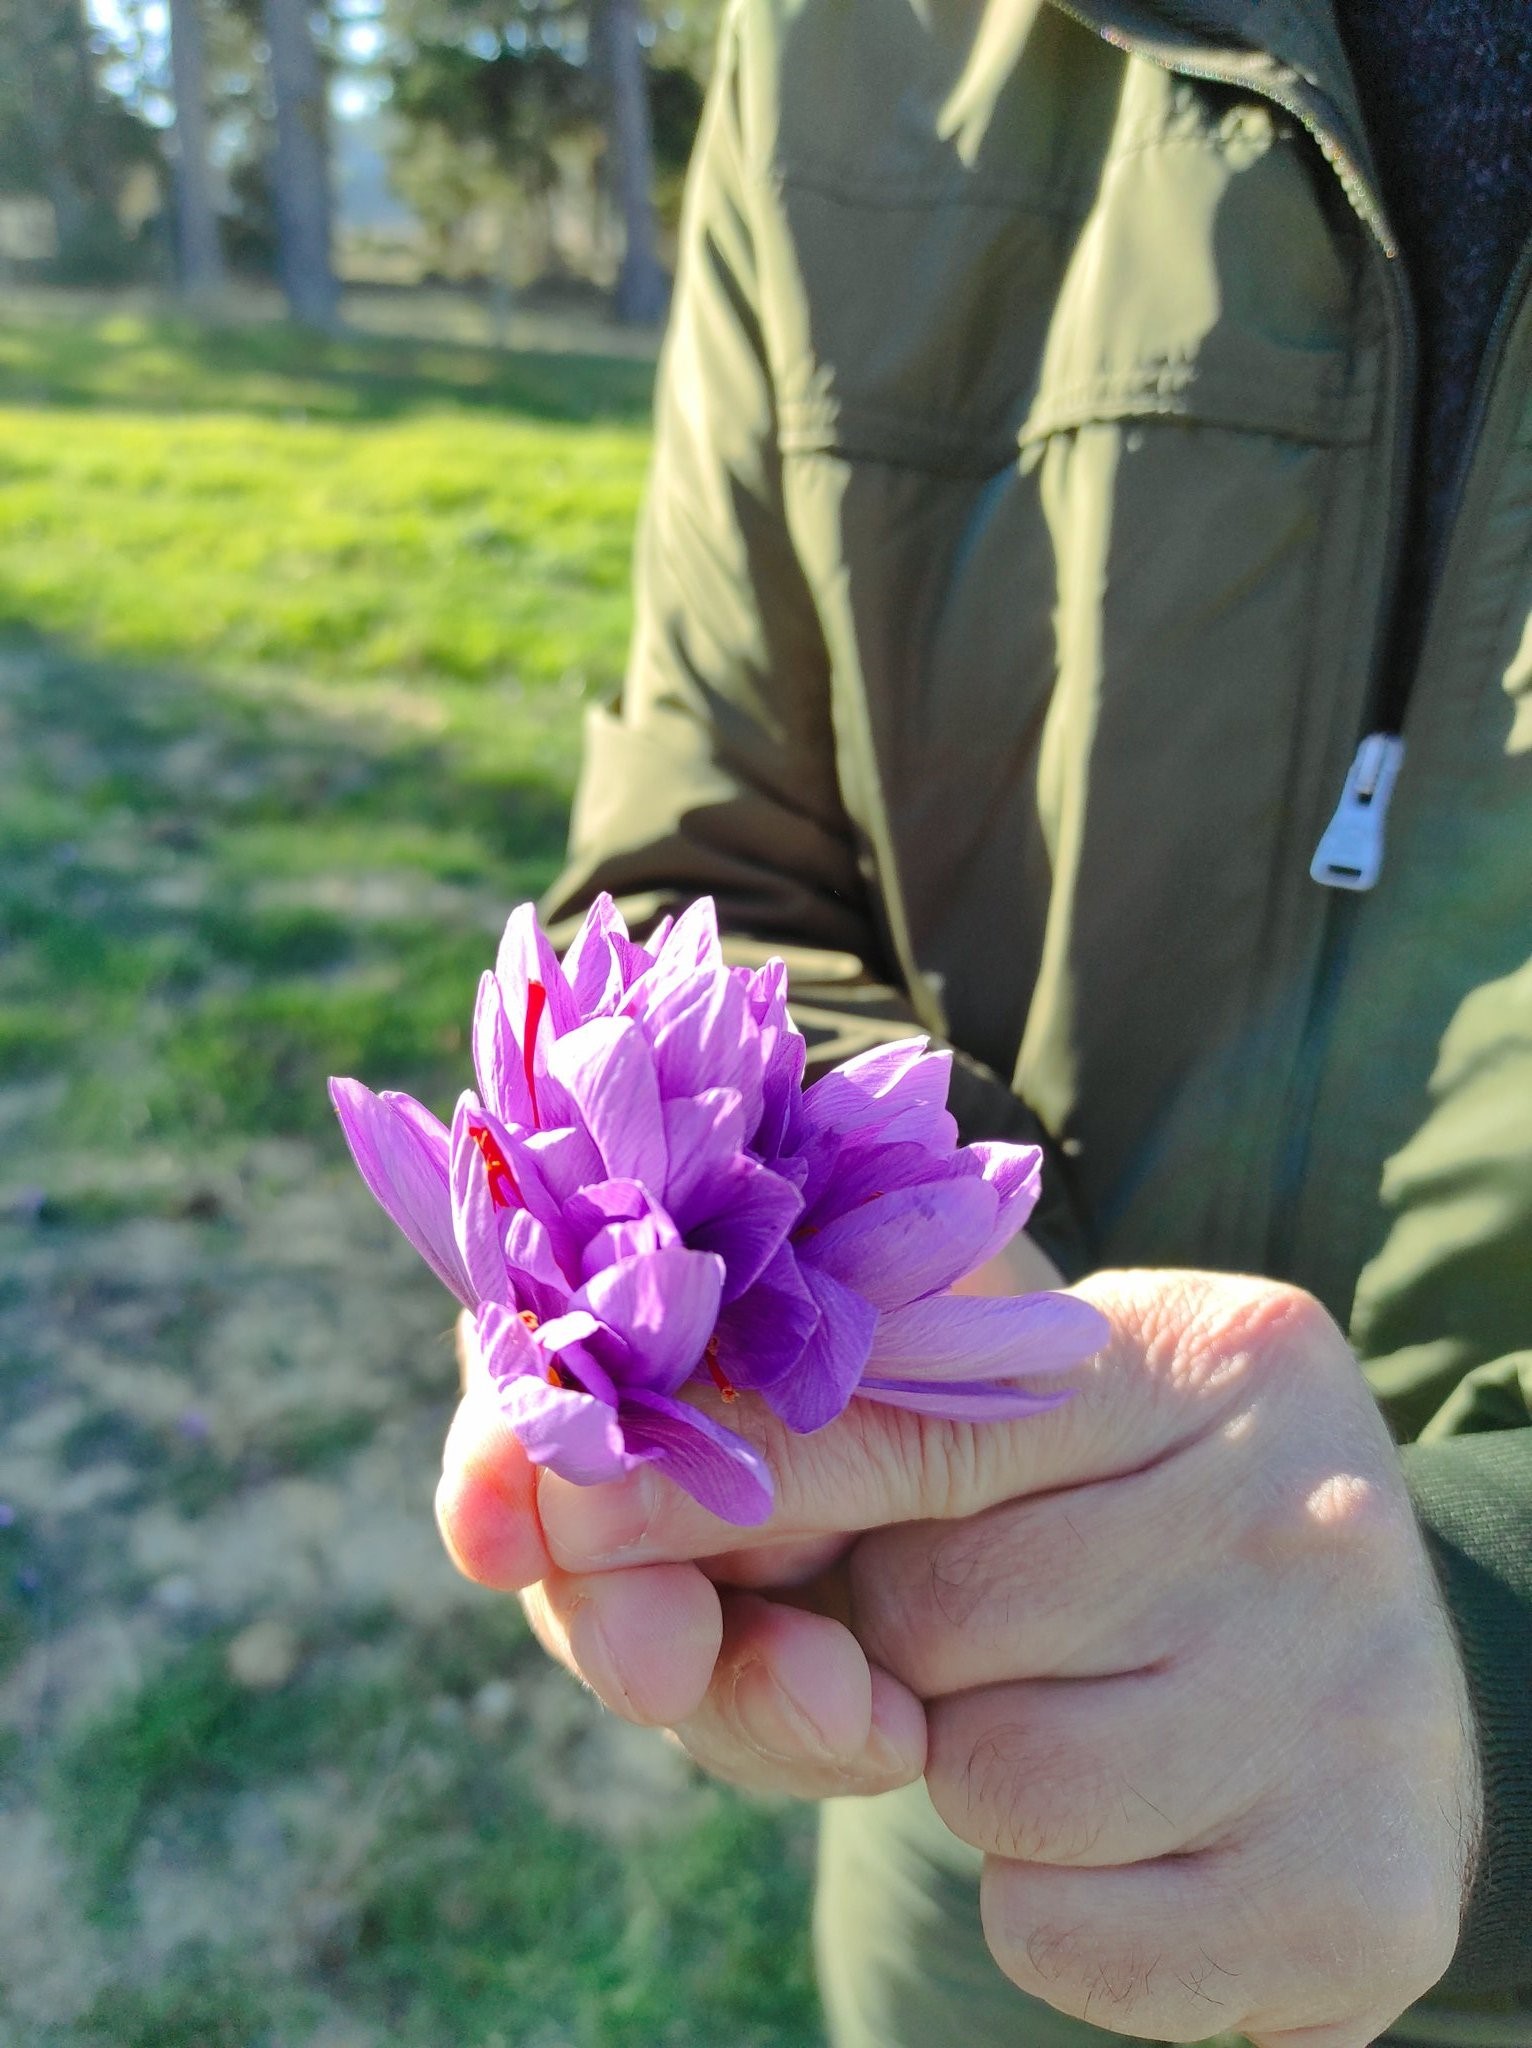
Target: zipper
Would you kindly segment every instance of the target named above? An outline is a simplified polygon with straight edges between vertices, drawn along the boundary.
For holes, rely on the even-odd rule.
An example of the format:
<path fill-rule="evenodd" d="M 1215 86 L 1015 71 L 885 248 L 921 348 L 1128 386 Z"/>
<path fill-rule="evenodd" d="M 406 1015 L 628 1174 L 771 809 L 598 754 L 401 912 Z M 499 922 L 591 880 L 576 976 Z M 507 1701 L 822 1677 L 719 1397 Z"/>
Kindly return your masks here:
<path fill-rule="evenodd" d="M 1329 911 L 1309 1013 L 1299 1051 L 1287 1138 L 1275 1177 L 1273 1219 L 1268 1236 L 1268 1259 L 1272 1272 L 1290 1274 L 1299 1248 L 1299 1207 L 1317 1115 L 1322 1065 L 1355 928 L 1357 905 L 1337 900 Z M 1520 253 L 1495 314 L 1479 365 L 1432 570 L 1430 595 L 1408 675 L 1392 690 L 1386 682 L 1378 704 L 1384 729 L 1365 738 L 1352 769 L 1353 778 L 1368 749 L 1378 741 L 1403 753 L 1404 743 L 1399 734 L 1410 690 L 1435 637 L 1454 537 L 1508 335 L 1516 322 L 1532 280 L 1532 242 L 1530 238 Z M 1381 839 L 1388 795 L 1399 763 L 1385 764 L 1373 800 L 1382 806 L 1360 830 L 1361 850 L 1366 854 L 1370 832 L 1377 836 L 1376 858 L 1381 863 Z M 1350 777 L 1335 818 L 1316 852 L 1315 867 L 1332 846 L 1330 836 L 1347 805 Z M 1356 889 L 1358 882 L 1339 882 L 1339 886 Z"/>
<path fill-rule="evenodd" d="M 1497 306 L 1476 373 L 1452 480 L 1443 506 L 1441 530 L 1429 569 L 1427 601 L 1421 613 L 1411 615 L 1412 632 L 1406 640 L 1396 633 L 1386 658 L 1379 697 L 1377 729 L 1361 741 L 1334 813 L 1318 845 L 1310 869 L 1311 878 L 1325 886 L 1361 892 L 1373 887 L 1381 872 L 1387 809 L 1404 753 L 1402 725 L 1410 693 L 1431 641 L 1451 554 L 1451 546 L 1507 336 L 1518 315 L 1532 275 L 1532 242 L 1530 238 L 1521 250 Z"/>
<path fill-rule="evenodd" d="M 1050 0 L 1055 8 L 1104 41 L 1169 73 L 1232 87 L 1274 104 L 1304 129 L 1336 176 L 1346 198 L 1382 260 L 1385 291 L 1394 311 L 1395 428 L 1386 493 L 1389 515 L 1373 666 L 1368 682 L 1363 739 L 1349 771 L 1337 816 L 1369 789 L 1363 802 L 1370 820 L 1361 830 L 1362 873 L 1381 860 L 1388 794 L 1374 811 L 1382 781 L 1373 771 L 1388 772 L 1387 791 L 1391 793 L 1400 757 L 1371 743 L 1390 740 L 1403 754 L 1397 731 L 1374 731 L 1391 713 L 1401 721 L 1406 694 L 1389 687 L 1389 667 L 1407 527 L 1408 497 L 1404 484 L 1411 468 L 1418 380 L 1418 336 L 1413 303 L 1395 239 L 1382 206 L 1345 139 L 1329 130 L 1303 98 L 1248 79 L 1236 68 L 1162 58 L 1125 32 L 1105 29 L 1072 0 Z M 1277 1276 L 1291 1274 L 1297 1245 L 1296 1210 L 1311 1150 L 1323 1061 L 1358 909 L 1353 886 L 1328 897 L 1282 1124 L 1286 1135 L 1273 1171 L 1267 1228 L 1265 1270 Z M 1316 867 L 1335 827 L 1334 818 L 1313 859 Z"/>
<path fill-rule="evenodd" d="M 1310 868 L 1311 878 L 1322 885 L 1357 892 L 1371 890 L 1381 873 L 1387 809 L 1404 754 L 1404 741 L 1391 731 L 1370 733 L 1361 743 L 1348 774 L 1339 803 L 1318 846 Z"/>
<path fill-rule="evenodd" d="M 1515 262 L 1497 306 L 1478 365 L 1451 483 L 1444 505 L 1441 529 L 1430 577 L 1430 595 L 1423 619 L 1414 667 L 1418 668 L 1431 641 L 1455 532 L 1505 345 L 1532 282 L 1532 240 L 1529 236 Z M 1385 730 L 1400 732 L 1408 689 L 1384 698 L 1382 723 Z"/>
<path fill-rule="evenodd" d="M 1111 45 L 1173 74 L 1236 88 L 1277 106 L 1305 130 L 1335 174 L 1345 196 L 1381 256 L 1387 293 L 1394 309 L 1396 411 L 1387 500 L 1390 509 L 1374 666 L 1369 686 L 1367 724 L 1334 815 L 1316 851 L 1310 873 L 1337 891 L 1328 902 L 1284 1119 L 1287 1136 L 1273 1177 L 1266 1269 L 1276 1275 L 1291 1272 L 1298 1243 L 1297 1210 L 1311 1149 L 1323 1062 L 1359 908 L 1353 897 L 1378 877 L 1388 802 L 1403 755 L 1402 729 L 1410 691 L 1432 637 L 1454 534 L 1506 339 L 1532 278 L 1532 239 L 1524 245 L 1496 312 L 1478 369 L 1419 640 L 1411 650 L 1397 647 L 1394 631 L 1409 506 L 1402 483 L 1411 468 L 1418 381 L 1418 336 L 1413 301 L 1386 215 L 1354 154 L 1302 98 L 1248 78 L 1235 67 L 1163 57 L 1126 32 L 1105 27 L 1071 0 L 1050 0 L 1055 9 Z M 1409 653 L 1408 673 L 1397 656 Z M 1344 879 L 1335 871 L 1355 869 Z M 1323 860 L 1332 872 L 1318 873 Z"/>

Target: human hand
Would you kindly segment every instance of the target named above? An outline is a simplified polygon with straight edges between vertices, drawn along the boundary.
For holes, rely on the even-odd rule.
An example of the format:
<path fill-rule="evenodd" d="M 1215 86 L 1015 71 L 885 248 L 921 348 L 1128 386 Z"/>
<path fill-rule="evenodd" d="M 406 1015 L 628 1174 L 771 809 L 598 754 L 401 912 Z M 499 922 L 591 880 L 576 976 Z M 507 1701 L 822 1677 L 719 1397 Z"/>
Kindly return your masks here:
<path fill-rule="evenodd" d="M 722 1776 L 806 1792 L 877 1788 L 915 1775 L 923 1733 L 931 1798 L 953 1831 L 987 1853 L 981 1897 L 990 1946 L 1008 1976 L 1054 2005 L 1126 2032 L 1191 2040 L 1219 2030 L 1331 2048 L 1371 2041 L 1444 1970 L 1454 1944 L 1478 1813 L 1472 1737 L 1457 1657 L 1385 1430 L 1341 1334 L 1307 1296 L 1262 1282 L 1166 1273 L 1099 1276 L 1083 1288 L 1117 1333 L 1064 1408 L 1012 1425 L 962 1426 L 859 1404 L 815 1438 L 785 1439 L 751 1415 L 777 1476 L 779 1509 L 761 1532 L 732 1530 L 667 1488 L 574 1488 L 501 1462 L 511 1513 L 491 1511 L 483 1414 L 460 1416 L 441 1499 L 444 1532 L 466 1570 L 495 1584 L 542 1582 L 531 1603 L 538 1632 L 619 1712 L 676 1725 L 693 1753 Z M 848 1556 L 851 1626 L 726 1588 L 799 1578 L 845 1550 L 844 1530 L 868 1530 Z"/>
<path fill-rule="evenodd" d="M 643 1725 L 667 1726 L 705 1769 L 749 1789 L 806 1797 L 885 1791 L 919 1778 L 925 1757 L 926 1723 L 920 1703 L 885 1671 L 874 1668 L 845 1626 L 845 1561 L 858 1525 L 829 1520 L 811 1532 L 785 1525 L 780 1513 L 742 1549 L 728 1546 L 744 1532 L 698 1511 L 712 1539 L 706 1554 L 620 1571 L 563 1569 L 544 1541 L 538 1513 L 539 1485 L 558 1490 L 565 1483 L 532 1467 L 501 1414 L 477 1361 L 474 1318 L 465 1311 L 457 1323 L 457 1352 L 464 1398 L 447 1439 L 435 1506 L 447 1551 L 465 1575 L 493 1589 L 517 1591 L 539 1642 L 617 1714 Z M 953 1290 L 988 1297 L 1062 1287 L 1062 1275 L 1030 1238 L 1018 1236 Z M 781 1429 L 769 1413 L 752 1405 L 724 1419 L 774 1442 L 773 1468 L 797 1458 L 804 1440 Z M 611 1500 L 624 1512 L 626 1488 L 573 1488 L 575 1516 L 580 1501 Z M 754 1597 L 755 1588 L 773 1590 L 789 1604 Z"/>

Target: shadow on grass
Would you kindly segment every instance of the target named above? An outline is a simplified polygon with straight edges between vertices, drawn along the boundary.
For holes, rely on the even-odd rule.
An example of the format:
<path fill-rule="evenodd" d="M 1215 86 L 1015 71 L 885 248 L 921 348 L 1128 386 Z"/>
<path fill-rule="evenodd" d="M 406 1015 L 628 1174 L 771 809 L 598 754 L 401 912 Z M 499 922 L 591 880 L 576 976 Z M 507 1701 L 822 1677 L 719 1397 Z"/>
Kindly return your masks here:
<path fill-rule="evenodd" d="M 324 1078 L 339 1071 L 449 1099 L 466 1078 L 465 1031 L 475 985 L 509 906 L 545 887 L 561 858 L 568 783 L 555 771 L 476 758 L 463 738 L 402 731 L 335 706 L 241 694 L 226 682 L 99 661 L 30 634 L 0 639 L 0 713 L 7 735 L 0 775 L 0 1070 L 9 1084 L 65 1076 L 69 1089 L 53 1115 L 58 1140 L 107 1142 L 223 1132 L 315 1135 L 331 1129 Z M 578 707 L 556 705 L 547 716 L 572 728 Z M 525 753 L 569 759 L 567 748 L 528 746 Z"/>
<path fill-rule="evenodd" d="M 435 409 L 487 409 L 550 422 L 639 422 L 649 415 L 654 366 L 641 359 L 546 351 L 500 351 L 458 343 L 357 335 L 327 337 L 276 323 L 213 327 L 185 318 L 120 315 L 89 322 L 45 321 L 0 331 L 0 404 L 73 408 L 122 407 L 183 413 L 213 410 L 290 418 L 296 413 L 337 420 L 382 420 Z"/>

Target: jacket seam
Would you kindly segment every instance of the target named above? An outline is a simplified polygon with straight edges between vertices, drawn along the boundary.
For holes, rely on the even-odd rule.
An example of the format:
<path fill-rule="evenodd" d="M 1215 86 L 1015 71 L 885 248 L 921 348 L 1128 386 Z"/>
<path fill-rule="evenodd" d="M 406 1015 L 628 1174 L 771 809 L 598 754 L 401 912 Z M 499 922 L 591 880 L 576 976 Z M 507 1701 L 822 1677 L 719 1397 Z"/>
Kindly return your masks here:
<path fill-rule="evenodd" d="M 1148 134 L 1116 144 L 1101 156 L 1095 177 L 1074 183 L 1045 184 L 1031 179 L 997 180 L 952 167 L 927 175 L 858 177 L 808 158 L 796 157 L 768 165 L 756 175 L 776 195 L 799 191 L 837 203 L 885 212 L 909 209 L 935 210 L 945 206 L 991 210 L 1024 208 L 1042 218 L 1070 221 L 1086 216 L 1099 199 L 1102 177 L 1120 164 L 1148 154 L 1184 148 L 1226 160 L 1242 139 L 1205 132 L 1190 134 Z M 1270 141 L 1294 147 L 1303 139 L 1300 129 L 1273 124 Z"/>
<path fill-rule="evenodd" d="M 1051 395 L 1018 425 L 950 425 L 852 399 L 838 402 L 779 398 L 777 442 L 781 456 L 821 453 L 863 454 L 916 467 L 944 460 L 964 469 L 997 470 L 1015 458 L 1018 451 L 1080 426 L 1130 418 L 1176 420 L 1191 425 L 1320 447 L 1362 445 L 1369 437 L 1360 394 L 1349 390 L 1324 402 L 1279 409 L 1243 388 L 1224 392 L 1193 376 L 1179 381 L 1170 366 L 1162 366 L 1150 377 L 1121 377 Z"/>
<path fill-rule="evenodd" d="M 883 212 L 913 210 L 934 211 L 945 207 L 1012 211 L 1021 208 L 1042 219 L 1070 222 L 1086 217 L 1097 196 L 1099 186 L 1083 181 L 1077 186 L 1044 186 L 1030 181 L 974 183 L 973 174 L 955 170 L 942 173 L 941 179 L 883 178 L 861 181 L 800 165 L 778 165 L 763 173 L 763 181 L 776 196 L 798 191 L 839 204 Z"/>

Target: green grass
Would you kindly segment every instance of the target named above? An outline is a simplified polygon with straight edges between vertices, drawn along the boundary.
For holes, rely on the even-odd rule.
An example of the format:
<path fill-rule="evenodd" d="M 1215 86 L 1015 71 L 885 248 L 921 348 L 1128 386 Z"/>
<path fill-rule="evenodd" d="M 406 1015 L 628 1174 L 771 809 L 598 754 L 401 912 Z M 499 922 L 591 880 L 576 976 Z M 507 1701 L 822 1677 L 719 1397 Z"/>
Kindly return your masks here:
<path fill-rule="evenodd" d="M 0 415 L 0 634 L 9 629 L 10 772 L 0 763 L 0 1073 L 70 1075 L 76 1124 L 110 1136 L 322 1128 L 324 1073 L 365 1070 L 422 1086 L 452 1051 L 496 908 L 541 889 L 556 867 L 582 703 L 614 688 L 624 659 L 629 545 L 646 451 L 641 363 L 499 359 L 470 351 L 106 320 L 96 327 L 0 331 L 0 399 L 31 398 Z M 104 1039 L 134 1044 L 122 1071 L 102 1076 L 96 1050 Z"/>
<path fill-rule="evenodd" d="M 30 1446 L 0 1538 L 0 1670 L 41 1670 L 50 1719 L 0 1729 L 8 1827 L 23 1810 L 43 1815 L 64 1859 L 44 1928 L 83 1959 L 25 2037 L 49 2048 L 278 2048 L 320 2037 L 433 2048 L 806 2048 L 820 2037 L 807 1966 L 805 1822 L 699 1786 L 625 1830 L 601 1825 L 599 1724 L 545 1672 L 512 1603 L 458 1593 L 393 1598 L 334 1565 L 353 1515 L 428 1537 L 431 1463 L 450 1404 L 449 1306 L 355 1189 L 323 1091 L 330 1072 L 411 1089 L 445 1109 L 466 1078 L 471 992 L 509 906 L 545 887 L 559 862 L 583 705 L 616 687 L 625 650 L 628 561 L 647 448 L 648 365 L 138 319 L 28 320 L 0 332 L 0 1416 Z M 292 1614 L 299 1665 L 269 1693 L 231 1676 L 227 1647 L 252 1616 Z M 66 1645 L 99 1629 L 125 1649 L 111 1684 Z M 482 1726 L 473 1701 L 508 1673 L 526 1710 Z M 205 1889 L 229 1910 L 172 1938 L 165 1915 Z M 291 1884 L 291 1907 L 241 1909 L 245 1884 Z M 299 1542 L 288 1521 L 309 1502 L 318 1533 Z M 13 1953 L 0 1933 L 0 2005 Z"/>
<path fill-rule="evenodd" d="M 532 1818 L 538 1757 L 429 1718 L 423 1682 L 439 1683 L 444 1658 L 427 1634 L 407 1665 L 358 1681 L 340 1661 L 317 1661 L 280 1694 L 250 1694 L 227 1676 L 221 1639 L 191 1647 L 124 1706 L 86 1730 L 61 1756 L 57 1798 L 74 1823 L 72 1845 L 94 1914 L 113 1923 L 132 1911 L 122 1878 L 151 1834 L 187 1861 L 218 1859 L 228 1796 L 339 1774 L 356 1811 L 368 1814 L 364 1852 L 325 1940 L 324 1988 L 404 2042 L 477 2042 L 508 2026 L 507 2040 L 572 2040 L 587 2048 L 659 2048 L 691 2042 L 767 2048 L 802 2039 L 812 2001 L 802 1940 L 803 1846 L 775 1814 L 711 1793 L 680 1827 L 659 1822 L 620 1846 L 588 1827 Z M 273 1988 L 233 1945 L 184 1957 L 175 1982 L 103 1997 L 90 2024 L 151 2040 L 153 2024 L 213 2027 L 270 2018 Z M 526 1665 L 534 1653 L 487 1628 L 471 1644 L 467 1669 Z"/>
<path fill-rule="evenodd" d="M 284 329 L 221 330 L 121 320 L 61 329 L 31 327 L 0 334 L 0 621 L 86 635 L 95 650 L 139 658 L 293 665 L 310 677 L 432 678 L 516 686 L 611 680 L 622 651 L 630 522 L 644 462 L 645 364 L 557 358 L 508 359 L 473 350 L 295 337 Z"/>

